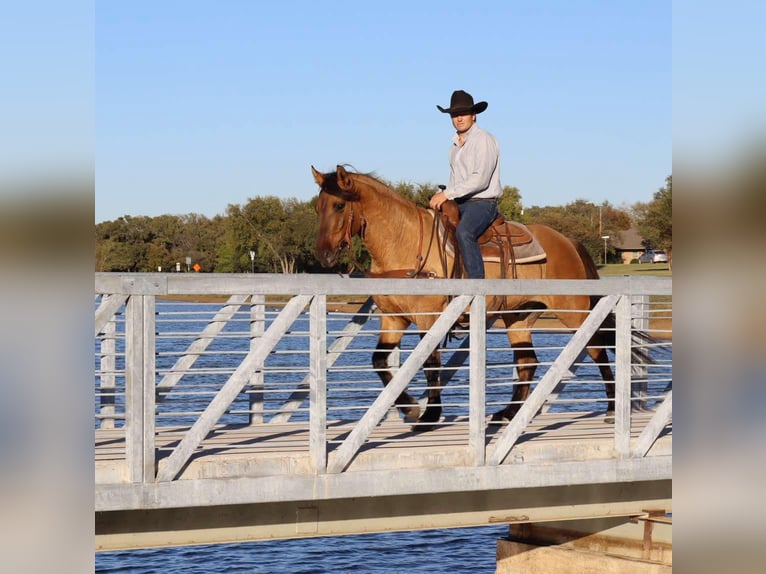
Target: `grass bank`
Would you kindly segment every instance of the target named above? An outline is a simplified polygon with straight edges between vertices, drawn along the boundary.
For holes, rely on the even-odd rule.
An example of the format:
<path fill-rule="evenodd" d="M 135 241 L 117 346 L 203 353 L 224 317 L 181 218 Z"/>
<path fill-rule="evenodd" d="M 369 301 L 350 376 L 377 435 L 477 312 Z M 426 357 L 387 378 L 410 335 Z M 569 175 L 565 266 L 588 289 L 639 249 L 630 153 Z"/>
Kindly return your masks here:
<path fill-rule="evenodd" d="M 612 276 L 635 275 L 640 276 L 672 276 L 672 273 L 667 263 L 660 263 L 658 264 L 610 264 L 598 266 L 598 270 L 601 277 Z"/>
<path fill-rule="evenodd" d="M 658 264 L 610 264 L 598 266 L 598 269 L 600 277 L 635 275 L 636 276 L 657 276 L 672 277 L 672 272 L 667 263 L 660 263 Z M 657 313 L 655 317 L 650 319 L 649 328 L 654 332 L 651 334 L 659 338 L 672 338 L 672 318 L 659 317 L 663 313 Z M 672 315 L 672 297 L 668 296 L 650 296 L 650 303 L 655 311 L 663 308 L 667 308 L 671 310 L 670 314 Z"/>

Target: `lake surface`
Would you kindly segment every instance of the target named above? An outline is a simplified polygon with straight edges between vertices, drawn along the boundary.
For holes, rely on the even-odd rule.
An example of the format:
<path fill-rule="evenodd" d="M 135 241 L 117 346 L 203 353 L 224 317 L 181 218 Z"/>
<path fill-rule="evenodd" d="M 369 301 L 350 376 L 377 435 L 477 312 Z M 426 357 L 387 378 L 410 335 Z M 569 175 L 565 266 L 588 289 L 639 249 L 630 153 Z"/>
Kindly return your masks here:
<path fill-rule="evenodd" d="M 438 574 L 448 572 L 459 574 L 492 574 L 495 570 L 496 540 L 507 535 L 508 526 L 494 525 L 484 527 L 287 540 L 97 553 L 95 563 L 97 573 L 137 573 L 190 574 L 194 573 L 303 574 L 337 573 L 372 574 Z"/>

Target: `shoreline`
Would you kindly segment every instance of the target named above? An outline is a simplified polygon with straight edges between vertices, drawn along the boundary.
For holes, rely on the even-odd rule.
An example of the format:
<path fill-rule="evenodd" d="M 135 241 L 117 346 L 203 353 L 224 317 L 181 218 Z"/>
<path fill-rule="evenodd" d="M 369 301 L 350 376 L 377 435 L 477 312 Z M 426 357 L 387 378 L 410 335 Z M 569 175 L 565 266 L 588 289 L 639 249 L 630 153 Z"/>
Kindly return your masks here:
<path fill-rule="evenodd" d="M 158 295 L 157 300 L 197 303 L 219 303 L 224 304 L 229 300 L 227 295 Z M 672 340 L 672 318 L 651 318 L 649 322 L 649 330 L 654 338 L 662 340 Z M 327 312 L 338 313 L 346 313 L 351 314 L 359 310 L 365 300 L 359 300 L 349 301 L 345 299 L 334 301 L 328 297 Z M 554 331 L 564 331 L 568 330 L 556 317 L 544 314 L 535 323 L 536 328 Z M 284 302 L 288 297 L 277 297 L 275 298 L 267 298 L 267 303 Z"/>

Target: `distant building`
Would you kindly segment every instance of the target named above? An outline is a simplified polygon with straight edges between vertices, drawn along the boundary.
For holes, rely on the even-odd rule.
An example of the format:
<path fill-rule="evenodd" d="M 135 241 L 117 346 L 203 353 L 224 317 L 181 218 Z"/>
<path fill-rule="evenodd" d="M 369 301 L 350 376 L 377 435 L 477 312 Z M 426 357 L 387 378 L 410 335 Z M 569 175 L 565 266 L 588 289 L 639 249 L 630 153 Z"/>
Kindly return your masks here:
<path fill-rule="evenodd" d="M 635 227 L 632 227 L 627 230 L 620 231 L 621 240 L 613 242 L 613 246 L 622 263 L 628 263 L 637 258 L 646 251 L 642 243 L 643 238 Z"/>

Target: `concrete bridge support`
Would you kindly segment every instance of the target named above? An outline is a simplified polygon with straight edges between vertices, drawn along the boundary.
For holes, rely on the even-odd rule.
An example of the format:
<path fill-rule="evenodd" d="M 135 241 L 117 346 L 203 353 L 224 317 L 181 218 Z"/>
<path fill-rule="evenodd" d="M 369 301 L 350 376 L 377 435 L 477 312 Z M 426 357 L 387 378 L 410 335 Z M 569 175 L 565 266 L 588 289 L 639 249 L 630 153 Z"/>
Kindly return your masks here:
<path fill-rule="evenodd" d="M 549 574 L 553 572 L 565 572 L 569 574 L 668 574 L 672 572 L 672 519 L 663 510 L 649 512 L 637 517 L 617 517 L 555 522 L 515 524 L 511 525 L 509 537 L 498 541 L 496 574 Z"/>

